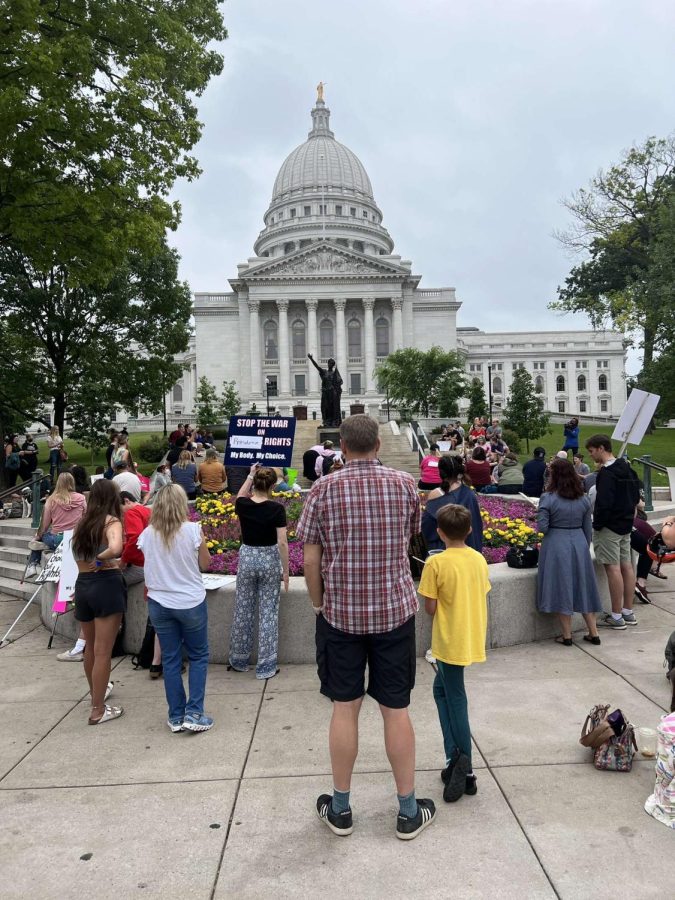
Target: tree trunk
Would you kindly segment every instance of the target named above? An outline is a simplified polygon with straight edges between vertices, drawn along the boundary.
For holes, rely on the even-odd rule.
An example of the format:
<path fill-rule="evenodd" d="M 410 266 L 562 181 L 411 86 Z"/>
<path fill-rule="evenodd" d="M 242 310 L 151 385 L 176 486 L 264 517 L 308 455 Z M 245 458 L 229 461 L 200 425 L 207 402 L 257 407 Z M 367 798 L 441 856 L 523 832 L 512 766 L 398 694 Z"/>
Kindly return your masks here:
<path fill-rule="evenodd" d="M 58 426 L 63 437 L 64 433 L 64 426 L 66 406 L 65 396 L 62 392 L 53 397 L 54 411 L 54 420 L 53 424 Z"/>

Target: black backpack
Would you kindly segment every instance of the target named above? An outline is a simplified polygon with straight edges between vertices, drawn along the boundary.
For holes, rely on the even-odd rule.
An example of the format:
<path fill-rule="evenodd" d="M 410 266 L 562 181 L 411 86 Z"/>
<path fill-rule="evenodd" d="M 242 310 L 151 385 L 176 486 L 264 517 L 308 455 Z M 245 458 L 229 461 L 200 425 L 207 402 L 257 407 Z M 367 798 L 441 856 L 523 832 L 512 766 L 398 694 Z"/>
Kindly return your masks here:
<path fill-rule="evenodd" d="M 148 669 L 151 667 L 154 653 L 154 646 L 155 630 L 148 617 L 145 633 L 139 653 L 131 657 L 131 662 L 135 669 L 141 668 Z"/>

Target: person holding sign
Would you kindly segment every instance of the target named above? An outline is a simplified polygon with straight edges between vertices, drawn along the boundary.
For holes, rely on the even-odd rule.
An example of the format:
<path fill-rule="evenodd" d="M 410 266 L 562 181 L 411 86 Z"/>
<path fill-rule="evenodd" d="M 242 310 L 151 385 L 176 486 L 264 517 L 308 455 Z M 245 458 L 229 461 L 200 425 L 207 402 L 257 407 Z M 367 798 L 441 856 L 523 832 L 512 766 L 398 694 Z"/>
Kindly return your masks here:
<path fill-rule="evenodd" d="M 118 563 L 123 547 L 122 513 L 119 490 L 111 481 L 103 479 L 95 482 L 89 495 L 86 511 L 75 528 L 72 543 L 73 556 L 77 564 L 78 574 L 75 586 L 75 618 L 80 622 L 86 643 L 84 651 L 84 667 L 90 690 L 92 703 L 89 724 L 97 725 L 119 718 L 123 713 L 123 707 L 106 705 L 105 701 L 108 691 L 112 651 L 121 623 L 126 604 L 127 588 Z"/>
<path fill-rule="evenodd" d="M 240 520 L 242 539 L 237 577 L 235 609 L 231 631 L 228 669 L 242 672 L 248 670 L 252 646 L 255 607 L 258 606 L 259 634 L 256 677 L 263 680 L 277 675 L 278 639 L 278 610 L 280 595 L 280 579 L 283 579 L 285 591 L 289 589 L 289 560 L 286 511 L 282 504 L 270 498 L 277 479 L 274 469 L 261 466 L 257 463 L 252 466 L 249 474 L 236 499 L 235 510 Z"/>

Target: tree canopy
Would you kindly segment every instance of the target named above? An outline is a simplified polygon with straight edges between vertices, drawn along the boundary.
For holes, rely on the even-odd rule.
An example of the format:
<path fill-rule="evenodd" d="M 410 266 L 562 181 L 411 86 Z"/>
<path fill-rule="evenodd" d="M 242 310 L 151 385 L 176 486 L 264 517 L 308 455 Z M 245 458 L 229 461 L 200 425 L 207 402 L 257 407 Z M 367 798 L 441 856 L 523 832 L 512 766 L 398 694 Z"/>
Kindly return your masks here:
<path fill-rule="evenodd" d="M 512 430 L 520 437 L 525 437 L 528 453 L 530 439 L 537 440 L 549 432 L 549 414 L 545 412 L 542 398 L 536 394 L 531 374 L 523 368 L 514 372 L 507 403 L 504 413 L 503 422 L 504 428 Z"/>
<path fill-rule="evenodd" d="M 427 351 L 410 348 L 401 349 L 389 355 L 376 369 L 376 374 L 381 390 L 388 392 L 389 400 L 393 405 L 427 417 L 431 409 L 441 409 L 444 416 L 453 415 L 457 402 L 464 394 L 466 386 L 463 362 L 458 353 L 435 346 Z"/>
<path fill-rule="evenodd" d="M 471 423 L 475 418 L 488 415 L 488 406 L 482 381 L 475 377 L 471 379 L 468 392 L 469 406 L 467 417 Z"/>

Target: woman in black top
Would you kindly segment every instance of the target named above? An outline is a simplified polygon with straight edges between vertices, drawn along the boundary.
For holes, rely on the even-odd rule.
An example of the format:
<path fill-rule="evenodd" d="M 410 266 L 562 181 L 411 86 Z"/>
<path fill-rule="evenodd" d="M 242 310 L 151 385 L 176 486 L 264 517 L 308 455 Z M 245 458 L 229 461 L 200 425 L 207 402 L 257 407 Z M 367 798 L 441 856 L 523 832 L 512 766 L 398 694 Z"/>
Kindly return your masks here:
<path fill-rule="evenodd" d="M 273 469 L 254 464 L 236 499 L 235 510 L 240 520 L 242 540 L 239 556 L 234 616 L 231 630 L 228 669 L 248 671 L 252 646 L 255 608 L 258 603 L 258 646 L 256 677 L 263 680 L 278 674 L 278 612 L 281 579 L 287 592 L 289 585 L 289 559 L 285 509 L 282 504 L 271 499 L 271 493 L 276 483 L 276 474 Z"/>

